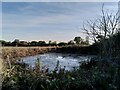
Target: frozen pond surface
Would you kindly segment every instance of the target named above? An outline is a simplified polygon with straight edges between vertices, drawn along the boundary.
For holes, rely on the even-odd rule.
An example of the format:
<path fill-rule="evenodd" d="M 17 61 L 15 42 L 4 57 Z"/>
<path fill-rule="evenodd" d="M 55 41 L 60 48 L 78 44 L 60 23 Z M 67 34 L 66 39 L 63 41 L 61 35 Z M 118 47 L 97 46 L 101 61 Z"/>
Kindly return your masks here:
<path fill-rule="evenodd" d="M 35 65 L 35 63 L 38 57 L 40 60 L 40 62 L 41 68 L 45 67 L 50 69 L 48 70 L 54 70 L 58 61 L 59 61 L 59 67 L 64 68 L 65 65 L 65 70 L 72 70 L 74 66 L 75 67 L 78 67 L 79 66 L 81 61 L 85 61 L 89 59 L 90 59 L 91 56 L 86 55 L 88 56 L 83 56 L 75 54 L 68 54 L 54 53 L 47 53 L 43 54 L 40 54 L 40 55 L 25 57 L 21 59 L 23 59 L 23 63 L 24 62 L 32 67 L 36 66 Z"/>

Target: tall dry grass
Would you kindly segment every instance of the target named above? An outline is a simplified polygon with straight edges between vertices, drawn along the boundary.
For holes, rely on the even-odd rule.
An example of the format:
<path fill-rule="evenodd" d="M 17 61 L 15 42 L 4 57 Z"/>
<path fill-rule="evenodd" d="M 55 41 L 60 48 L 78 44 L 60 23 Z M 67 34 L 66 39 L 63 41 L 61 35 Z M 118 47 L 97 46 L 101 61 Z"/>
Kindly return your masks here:
<path fill-rule="evenodd" d="M 2 80 L 2 75 L 4 70 L 3 69 L 3 64 L 2 55 L 1 57 L 2 53 L 2 50 L 0 46 L 0 90 L 1 90 L 2 84 L 3 78 Z"/>
<path fill-rule="evenodd" d="M 51 52 L 55 50 L 57 48 L 55 47 L 2 47 L 2 57 L 3 59 L 7 59 L 9 57 L 10 60 L 13 60 L 17 58 L 17 59 L 23 57 L 27 56 L 31 56 L 43 53 Z"/>
<path fill-rule="evenodd" d="M 2 84 L 2 80 L 4 79 L 2 79 L 3 67 L 3 63 L 1 57 L 0 59 L 0 90 L 1 90 Z"/>

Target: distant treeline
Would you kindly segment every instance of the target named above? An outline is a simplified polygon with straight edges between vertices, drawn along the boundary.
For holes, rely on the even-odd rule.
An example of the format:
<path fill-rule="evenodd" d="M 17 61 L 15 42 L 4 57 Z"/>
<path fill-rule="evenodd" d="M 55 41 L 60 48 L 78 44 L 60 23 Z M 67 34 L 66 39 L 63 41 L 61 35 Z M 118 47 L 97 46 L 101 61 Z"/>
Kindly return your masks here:
<path fill-rule="evenodd" d="M 80 37 L 75 37 L 74 39 L 67 42 L 61 42 L 57 43 L 57 41 L 48 41 L 50 42 L 42 41 L 32 41 L 30 42 L 26 41 L 22 41 L 18 39 L 15 39 L 15 40 L 11 42 L 11 41 L 8 42 L 4 40 L 0 40 L 0 44 L 3 46 L 61 46 L 74 45 L 89 45 L 89 39 L 87 36 L 85 40 Z"/>

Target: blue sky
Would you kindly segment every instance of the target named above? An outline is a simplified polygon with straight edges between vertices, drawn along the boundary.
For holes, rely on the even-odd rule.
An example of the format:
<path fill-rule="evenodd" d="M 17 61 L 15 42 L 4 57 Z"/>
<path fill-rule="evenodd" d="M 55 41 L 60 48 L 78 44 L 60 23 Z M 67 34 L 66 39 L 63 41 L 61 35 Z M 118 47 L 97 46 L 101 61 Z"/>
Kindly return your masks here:
<path fill-rule="evenodd" d="M 83 23 L 90 19 L 94 20 L 96 18 L 101 14 L 101 7 L 103 3 L 97 2 L 84 2 L 75 3 L 71 2 L 64 3 L 66 2 L 55 2 L 33 2 L 15 2 L 3 2 L 2 5 L 2 39 L 9 41 L 11 41 L 15 39 L 16 38 L 22 40 L 28 40 L 26 41 L 37 40 L 37 41 L 41 40 L 50 41 L 48 40 L 57 41 L 68 41 L 72 39 L 76 36 L 79 36 L 84 37 L 86 36 L 82 33 L 83 31 L 81 30 Z M 112 13 L 117 12 L 117 1 L 116 3 L 110 2 L 112 3 L 108 2 L 104 4 L 107 11 L 112 12 Z"/>
<path fill-rule="evenodd" d="M 2 0 L 0 1 L 7 2 L 118 2 L 120 0 Z"/>

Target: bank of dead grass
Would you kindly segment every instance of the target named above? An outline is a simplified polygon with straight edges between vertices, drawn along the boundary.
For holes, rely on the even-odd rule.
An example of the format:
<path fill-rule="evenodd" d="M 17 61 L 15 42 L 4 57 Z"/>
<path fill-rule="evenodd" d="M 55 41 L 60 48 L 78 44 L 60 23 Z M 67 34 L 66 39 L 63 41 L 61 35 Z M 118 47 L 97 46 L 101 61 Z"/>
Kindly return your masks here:
<path fill-rule="evenodd" d="M 9 56 L 9 59 L 19 58 L 27 56 L 31 56 L 39 54 L 44 53 L 50 52 L 56 49 L 56 47 L 2 47 L 2 57 L 3 59 L 7 59 Z"/>

